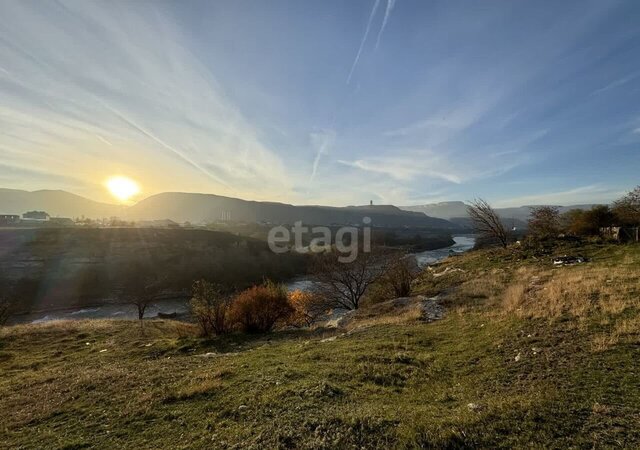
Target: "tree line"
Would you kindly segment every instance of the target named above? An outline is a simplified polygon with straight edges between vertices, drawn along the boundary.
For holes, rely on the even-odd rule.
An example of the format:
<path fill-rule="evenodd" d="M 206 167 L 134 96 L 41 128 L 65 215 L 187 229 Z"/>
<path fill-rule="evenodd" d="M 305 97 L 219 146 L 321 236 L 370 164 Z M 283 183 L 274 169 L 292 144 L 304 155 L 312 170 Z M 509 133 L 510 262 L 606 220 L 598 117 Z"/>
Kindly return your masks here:
<path fill-rule="evenodd" d="M 610 205 L 596 205 L 587 210 L 579 209 L 573 209 L 561 214 L 558 207 L 552 206 L 542 206 L 532 207 L 528 225 L 528 237 L 535 239 L 541 239 L 566 235 L 578 237 L 598 236 L 603 228 L 616 226 L 625 227 L 635 227 L 640 226 L 640 185 Z M 499 244 L 505 249 L 514 238 L 513 232 L 505 224 L 503 220 L 485 199 L 476 199 L 470 203 L 467 209 L 475 230 L 481 239 Z"/>

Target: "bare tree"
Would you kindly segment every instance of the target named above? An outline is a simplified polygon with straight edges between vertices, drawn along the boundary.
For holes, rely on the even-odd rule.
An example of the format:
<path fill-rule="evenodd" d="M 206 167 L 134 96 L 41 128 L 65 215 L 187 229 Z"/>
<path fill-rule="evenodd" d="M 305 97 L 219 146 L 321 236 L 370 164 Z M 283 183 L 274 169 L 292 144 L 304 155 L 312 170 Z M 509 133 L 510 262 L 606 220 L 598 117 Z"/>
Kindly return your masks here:
<path fill-rule="evenodd" d="M 218 286 L 203 279 L 194 282 L 192 289 L 192 297 L 190 304 L 192 313 L 201 329 L 202 334 L 207 337 L 213 334 L 220 335 L 231 331 L 230 308 L 230 297 Z"/>
<path fill-rule="evenodd" d="M 410 296 L 412 291 L 412 284 L 420 271 L 417 262 L 413 256 L 402 252 L 398 252 L 390 256 L 385 265 L 385 270 L 380 279 L 380 283 L 385 292 L 395 298 Z"/>
<path fill-rule="evenodd" d="M 124 302 L 136 306 L 138 318 L 142 323 L 146 310 L 158 297 L 162 290 L 162 283 L 160 278 L 148 268 L 137 265 L 133 265 L 125 276 L 121 286 L 120 295 Z"/>
<path fill-rule="evenodd" d="M 467 206 L 467 211 L 473 223 L 474 228 L 478 234 L 486 238 L 499 241 L 503 248 L 506 248 L 509 240 L 509 234 L 497 212 L 492 208 L 488 202 L 482 199 L 476 199 Z"/>
<path fill-rule="evenodd" d="M 614 202 L 612 210 L 616 217 L 622 224 L 635 226 L 640 225 L 640 186 L 637 187 L 628 193 L 623 197 Z"/>
<path fill-rule="evenodd" d="M 362 253 L 351 263 L 340 262 L 337 254 L 333 253 L 328 254 L 316 255 L 313 267 L 314 279 L 314 293 L 325 302 L 327 306 L 354 310 L 358 308 L 363 297 L 370 285 L 377 281 L 384 272 L 385 268 L 385 260 L 379 252 L 373 253 Z"/>
<path fill-rule="evenodd" d="M 531 208 L 530 218 L 528 222 L 528 229 L 531 234 L 538 237 L 546 237 L 557 236 L 560 231 L 560 219 L 559 208 L 552 206 L 540 206 Z"/>

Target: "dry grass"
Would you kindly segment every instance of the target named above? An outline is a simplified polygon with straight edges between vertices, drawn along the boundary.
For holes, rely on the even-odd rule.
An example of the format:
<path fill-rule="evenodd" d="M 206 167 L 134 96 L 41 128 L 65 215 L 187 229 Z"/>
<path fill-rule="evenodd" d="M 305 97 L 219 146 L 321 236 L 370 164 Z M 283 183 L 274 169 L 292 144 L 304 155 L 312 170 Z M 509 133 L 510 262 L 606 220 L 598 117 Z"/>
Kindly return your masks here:
<path fill-rule="evenodd" d="M 631 308 L 639 307 L 638 295 L 639 291 L 637 270 L 625 267 L 619 267 L 614 269 L 598 267 L 580 268 L 566 268 L 550 271 L 535 272 L 531 270 L 518 274 L 515 281 L 505 288 L 502 298 L 502 309 L 504 313 L 514 313 L 521 317 L 556 319 L 566 315 L 579 318 L 584 318 L 596 313 L 616 316 Z"/>

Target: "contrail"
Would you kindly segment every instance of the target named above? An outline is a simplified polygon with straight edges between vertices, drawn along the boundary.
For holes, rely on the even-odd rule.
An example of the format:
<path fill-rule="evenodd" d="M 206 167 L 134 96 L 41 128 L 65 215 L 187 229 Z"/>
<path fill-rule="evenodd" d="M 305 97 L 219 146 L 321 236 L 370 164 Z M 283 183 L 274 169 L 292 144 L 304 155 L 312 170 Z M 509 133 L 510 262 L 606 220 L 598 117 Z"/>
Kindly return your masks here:
<path fill-rule="evenodd" d="M 210 178 L 228 188 L 231 188 L 225 181 L 211 173 L 195 161 L 190 158 L 184 153 L 161 139 L 135 122 L 107 103 L 97 96 L 94 96 L 103 106 L 114 114 L 127 124 L 162 146 L 171 151 L 192 166 Z"/>
<path fill-rule="evenodd" d="M 351 78 L 360 58 L 363 48 L 368 36 L 370 30 L 371 24 L 376 12 L 380 2 L 380 0 L 375 0 L 373 8 L 370 14 L 368 22 L 358 51 L 353 63 L 347 80 L 347 84 L 350 84 Z"/>
<path fill-rule="evenodd" d="M 383 22 L 378 34 L 376 43 L 375 48 L 376 51 L 380 43 L 381 37 L 386 26 L 391 13 L 395 5 L 395 0 L 387 0 L 387 4 L 384 17 Z"/>
<path fill-rule="evenodd" d="M 316 175 L 322 155 L 327 155 L 327 149 L 335 138 L 335 134 L 328 134 L 325 132 L 322 137 L 322 141 L 323 142 L 319 143 L 315 158 L 313 163 L 312 172 L 310 179 L 310 181 L 313 181 Z"/>

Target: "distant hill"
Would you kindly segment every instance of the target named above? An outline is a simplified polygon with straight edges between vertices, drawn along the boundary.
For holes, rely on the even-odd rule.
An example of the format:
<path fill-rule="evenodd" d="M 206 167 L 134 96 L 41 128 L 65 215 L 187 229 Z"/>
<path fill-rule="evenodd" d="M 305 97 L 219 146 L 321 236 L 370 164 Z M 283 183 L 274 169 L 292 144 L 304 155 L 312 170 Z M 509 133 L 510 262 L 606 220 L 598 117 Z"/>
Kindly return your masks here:
<path fill-rule="evenodd" d="M 317 225 L 329 225 L 362 224 L 363 217 L 370 217 L 374 226 L 387 227 L 418 227 L 439 230 L 449 230 L 456 227 L 446 220 L 426 216 L 422 213 L 407 211 L 391 205 L 334 207 L 322 206 L 296 206 L 282 203 L 249 201 L 245 200 L 208 194 L 186 193 L 163 193 L 152 196 L 128 207 L 96 202 L 74 194 L 58 190 L 43 190 L 30 192 L 21 190 L 0 189 L 0 214 L 21 214 L 30 210 L 42 210 L 47 212 L 53 217 L 77 217 L 100 218 L 116 216 L 127 220 L 146 221 L 165 221 L 201 223 L 224 221 L 256 223 L 290 224 L 299 220 L 306 224 Z"/>
<path fill-rule="evenodd" d="M 128 208 L 126 214 L 126 219 L 135 220 L 169 219 L 178 222 L 188 221 L 197 223 L 217 221 L 283 223 L 290 224 L 299 220 L 306 224 L 326 225 L 361 224 L 364 217 L 370 217 L 374 226 L 397 227 L 421 227 L 446 230 L 455 227 L 446 220 L 429 217 L 418 212 L 406 211 L 392 205 L 335 207 L 321 206 L 297 206 L 282 203 L 249 201 L 209 194 L 179 193 L 162 193 L 150 197 Z"/>
<path fill-rule="evenodd" d="M 97 202 L 88 199 L 62 190 L 47 190 L 29 191 L 0 188 L 0 214 L 20 214 L 32 210 L 42 210 L 47 212 L 53 217 L 68 217 L 73 218 L 83 216 L 94 218 L 101 218 L 121 215 L 122 207 L 115 205 Z"/>
<path fill-rule="evenodd" d="M 400 208 L 407 211 L 420 212 L 432 217 L 446 219 L 458 225 L 470 224 L 466 209 L 466 204 L 461 201 L 453 201 L 449 202 L 445 202 L 412 206 L 401 206 Z M 537 205 L 526 205 L 526 206 L 503 208 L 496 208 L 496 210 L 502 218 L 517 227 L 523 227 L 529 219 L 531 208 Z M 595 205 L 589 204 L 581 205 L 557 206 L 562 213 L 572 209 L 590 209 Z"/>

